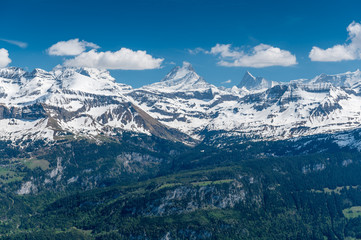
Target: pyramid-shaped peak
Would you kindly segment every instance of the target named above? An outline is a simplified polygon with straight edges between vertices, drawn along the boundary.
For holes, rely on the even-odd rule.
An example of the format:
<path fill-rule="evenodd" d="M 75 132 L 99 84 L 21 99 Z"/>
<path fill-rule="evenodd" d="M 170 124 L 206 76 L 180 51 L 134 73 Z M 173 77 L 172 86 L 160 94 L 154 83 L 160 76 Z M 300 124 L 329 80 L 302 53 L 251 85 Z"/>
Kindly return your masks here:
<path fill-rule="evenodd" d="M 265 79 L 266 78 L 260 77 L 255 77 L 248 71 L 246 71 L 241 81 L 237 86 L 239 88 L 243 88 L 243 87 L 249 90 L 255 90 L 272 87 L 272 82 Z"/>
<path fill-rule="evenodd" d="M 192 66 L 189 62 L 183 62 L 183 65 L 174 67 L 160 82 L 154 83 L 150 85 L 144 86 L 144 88 L 149 89 L 155 89 L 158 91 L 188 91 L 203 90 L 212 88 L 213 86 L 207 82 L 195 72 Z"/>
<path fill-rule="evenodd" d="M 174 67 L 165 77 L 165 78 L 161 80 L 162 82 L 167 81 L 172 81 L 186 77 L 188 75 L 195 75 L 196 78 L 200 78 L 199 77 L 195 72 L 192 66 L 189 62 L 184 61 L 182 67 L 178 66 Z"/>
<path fill-rule="evenodd" d="M 251 80 L 256 81 L 256 77 L 255 77 L 248 71 L 247 70 L 243 77 L 241 81 L 242 82 L 249 81 L 253 81 Z"/>
<path fill-rule="evenodd" d="M 247 72 L 245 73 L 243 78 L 247 78 L 252 77 L 250 78 L 256 79 L 256 77 L 254 77 L 249 71 L 245 71 Z"/>
<path fill-rule="evenodd" d="M 264 78 L 260 77 L 255 77 L 248 71 L 246 71 L 241 81 L 238 85 L 239 88 L 246 87 L 247 89 L 251 89 L 248 87 L 253 86 L 251 87 L 252 89 L 255 84 L 256 86 L 256 82 L 261 80 L 262 79 Z"/>

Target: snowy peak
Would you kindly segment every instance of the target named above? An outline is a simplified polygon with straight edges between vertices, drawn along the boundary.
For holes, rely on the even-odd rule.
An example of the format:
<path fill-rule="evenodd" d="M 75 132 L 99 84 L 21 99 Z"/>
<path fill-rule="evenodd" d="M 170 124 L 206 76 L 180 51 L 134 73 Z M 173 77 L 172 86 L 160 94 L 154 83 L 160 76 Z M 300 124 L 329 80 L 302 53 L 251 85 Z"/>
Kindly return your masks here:
<path fill-rule="evenodd" d="M 94 94 L 107 95 L 114 95 L 112 96 L 122 95 L 122 91 L 125 87 L 115 82 L 115 79 L 110 75 L 108 71 L 92 68 L 58 68 L 54 69 L 54 73 L 56 81 L 60 84 L 61 89 L 74 91 L 83 92 Z"/>
<path fill-rule="evenodd" d="M 308 81 L 309 84 L 320 84 L 329 83 L 336 87 L 345 87 L 352 88 L 361 84 L 361 71 L 359 70 L 354 71 L 356 72 L 347 72 L 345 73 L 332 75 L 322 74 Z"/>
<path fill-rule="evenodd" d="M 21 77 L 24 77 L 26 80 L 26 82 L 31 81 L 35 80 L 33 79 L 37 79 L 39 80 L 39 84 L 38 86 L 39 88 L 44 79 L 53 79 L 54 77 L 54 73 L 52 72 L 48 72 L 42 69 L 36 68 L 31 72 L 27 72 Z"/>
<path fill-rule="evenodd" d="M 253 86 L 255 85 L 257 80 L 256 81 L 256 77 L 255 77 L 248 71 L 247 70 L 243 77 L 241 81 L 238 85 L 239 88 L 246 87 L 247 89 L 247 86 Z"/>
<path fill-rule="evenodd" d="M 50 99 L 58 98 L 64 98 L 64 94 L 84 95 L 84 93 L 88 93 L 97 95 L 112 96 L 128 101 L 123 95 L 124 91 L 132 89 L 126 85 L 116 83 L 114 78 L 110 76 L 109 72 L 105 70 L 101 70 L 93 68 L 72 68 L 56 67 L 50 72 L 37 68 L 31 72 L 27 72 L 19 68 L 8 67 L 10 68 L 0 68 L 0 103 L 10 106 L 14 106 L 30 104 L 34 102 L 46 102 Z M 77 95 L 75 98 L 79 98 Z"/>
<path fill-rule="evenodd" d="M 115 79 L 110 75 L 109 71 L 103 69 L 89 68 L 84 67 L 76 70 L 78 73 L 91 78 L 101 80 L 110 81 L 115 82 Z"/>
<path fill-rule="evenodd" d="M 196 75 L 199 77 L 195 72 L 192 66 L 189 62 L 183 62 L 183 66 L 182 67 L 178 66 L 174 67 L 165 77 L 165 78 L 160 81 L 163 82 L 173 80 L 177 80 L 182 79 L 188 75 Z"/>
<path fill-rule="evenodd" d="M 110 75 L 109 71 L 103 69 L 89 68 L 85 67 L 77 68 L 71 68 L 57 67 L 53 69 L 54 74 L 59 78 L 65 78 L 70 76 L 79 74 L 84 76 L 87 77 L 101 81 L 106 81 L 115 82 L 115 79 Z"/>
<path fill-rule="evenodd" d="M 15 67 L 9 67 L 5 68 L 0 68 L 0 78 L 13 79 L 17 79 L 24 75 L 27 72 L 23 70 L 23 69 Z"/>
<path fill-rule="evenodd" d="M 178 66 L 172 69 L 161 81 L 144 87 L 145 89 L 149 89 L 168 92 L 171 91 L 199 91 L 208 90 L 214 86 L 208 83 L 201 77 L 195 72 L 191 64 L 187 62 L 183 62 L 183 67 Z"/>
<path fill-rule="evenodd" d="M 251 73 L 247 71 L 240 82 L 237 87 L 239 88 L 243 88 L 243 87 L 249 90 L 257 90 L 269 88 L 273 86 L 273 82 L 269 81 L 262 77 L 254 77 Z"/>

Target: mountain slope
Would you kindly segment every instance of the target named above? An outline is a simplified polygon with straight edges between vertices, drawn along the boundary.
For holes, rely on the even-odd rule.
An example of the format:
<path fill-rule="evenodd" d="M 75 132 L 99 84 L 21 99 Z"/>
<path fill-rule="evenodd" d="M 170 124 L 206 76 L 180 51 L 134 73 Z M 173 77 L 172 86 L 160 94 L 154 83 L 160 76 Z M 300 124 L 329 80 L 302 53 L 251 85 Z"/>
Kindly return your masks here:
<path fill-rule="evenodd" d="M 158 136 L 174 141 L 191 142 L 187 135 L 199 140 L 207 139 L 217 139 L 237 137 L 241 140 L 278 140 L 323 133 L 332 133 L 357 128 L 361 125 L 361 97 L 358 92 L 361 85 L 360 71 L 334 75 L 322 75 L 310 80 L 298 80 L 287 83 L 279 83 L 268 81 L 263 78 L 252 76 L 248 71 L 238 86 L 231 89 L 222 89 L 208 83 L 196 73 L 190 63 L 184 62 L 182 67 L 176 67 L 159 82 L 136 89 L 116 82 L 107 71 L 89 68 L 64 68 L 58 67 L 49 72 L 39 69 L 29 73 L 17 68 L 0 68 L 0 140 L 24 141 L 33 139 L 44 139 L 51 141 L 59 139 L 84 137 L 97 138 L 102 135 L 115 136 L 125 131 Z"/>
<path fill-rule="evenodd" d="M 206 125 L 210 119 L 207 110 L 212 103 L 217 100 L 220 90 L 216 87 L 204 81 L 204 79 L 197 74 L 189 63 L 185 62 L 182 67 L 176 67 L 161 81 L 132 91 L 127 95 L 150 115 L 164 124 L 177 129 L 194 137 L 199 139 L 201 138 L 197 133 L 202 130 L 204 125 Z"/>
<path fill-rule="evenodd" d="M 37 69 L 30 73 L 14 68 L 1 69 L 0 135 L 4 141 L 0 141 L 0 239 L 260 239 L 351 239 L 361 236 L 359 212 L 361 200 L 361 136 L 360 120 L 361 102 L 356 74 L 352 85 L 302 80 L 279 84 L 263 89 L 219 89 L 200 78 L 188 63 L 181 67 L 177 67 L 160 83 L 137 89 L 116 83 L 106 71 L 91 69 L 58 68 L 50 72 Z M 196 146 L 187 146 L 181 143 L 193 142 L 184 132 L 204 141 Z"/>
<path fill-rule="evenodd" d="M 157 87 L 145 87 L 131 91 L 129 95 L 137 104 L 160 122 L 184 132 L 198 139 L 203 139 L 211 134 L 215 140 L 227 137 L 238 137 L 245 140 L 259 140 L 266 139 L 270 140 L 283 139 L 322 133 L 331 133 L 360 127 L 361 121 L 361 99 L 358 93 L 359 72 L 341 74 L 329 77 L 320 77 L 310 80 L 300 80 L 282 84 L 268 81 L 260 77 L 256 78 L 247 72 L 238 87 L 234 89 L 218 89 L 208 84 L 202 84 L 210 88 L 191 88 L 197 79 L 201 79 L 187 63 L 182 67 L 176 67 L 168 74 L 164 81 L 152 85 Z M 183 76 L 198 76 L 190 81 Z M 177 86 L 180 81 L 183 85 L 183 90 Z M 188 84 L 186 88 L 184 83 Z"/>
<path fill-rule="evenodd" d="M 190 140 L 186 135 L 171 129 L 158 122 L 136 106 L 123 94 L 131 88 L 124 85 L 116 83 L 107 71 L 88 68 L 57 68 L 50 72 L 37 69 L 30 73 L 14 68 L 8 68 L 0 70 L 0 100 L 1 104 L 0 123 L 0 139 L 5 140 L 20 141 L 40 139 L 51 141 L 63 138 L 73 138 L 84 137 L 95 138 L 101 135 L 112 136 L 128 131 L 168 138 L 173 141 L 186 141 Z"/>

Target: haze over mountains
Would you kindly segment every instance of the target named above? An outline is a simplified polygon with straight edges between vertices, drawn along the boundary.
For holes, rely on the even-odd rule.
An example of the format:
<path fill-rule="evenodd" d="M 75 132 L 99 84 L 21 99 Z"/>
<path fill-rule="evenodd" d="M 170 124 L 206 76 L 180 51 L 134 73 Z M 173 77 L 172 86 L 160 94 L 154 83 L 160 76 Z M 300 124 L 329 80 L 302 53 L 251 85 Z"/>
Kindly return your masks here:
<path fill-rule="evenodd" d="M 113 136 L 126 131 L 157 136 L 175 141 L 188 142 L 201 141 L 210 135 L 214 139 L 229 137 L 237 137 L 241 139 L 262 140 L 277 140 L 322 133 L 329 133 L 358 128 L 361 122 L 361 71 L 357 71 L 334 75 L 323 74 L 309 80 L 302 79 L 285 83 L 269 81 L 261 77 L 254 77 L 248 71 L 239 84 L 231 88 L 219 88 L 209 83 L 196 73 L 190 63 L 184 62 L 183 66 L 177 66 L 159 82 L 136 89 L 124 84 L 117 83 L 108 71 L 90 68 L 64 68 L 58 67 L 49 72 L 39 69 L 29 72 L 13 67 L 0 69 L 0 100 L 1 104 L 0 119 L 0 139 L 22 142 L 28 139 L 43 139 L 50 142 L 57 139 L 86 137 L 93 138 L 100 136 Z"/>

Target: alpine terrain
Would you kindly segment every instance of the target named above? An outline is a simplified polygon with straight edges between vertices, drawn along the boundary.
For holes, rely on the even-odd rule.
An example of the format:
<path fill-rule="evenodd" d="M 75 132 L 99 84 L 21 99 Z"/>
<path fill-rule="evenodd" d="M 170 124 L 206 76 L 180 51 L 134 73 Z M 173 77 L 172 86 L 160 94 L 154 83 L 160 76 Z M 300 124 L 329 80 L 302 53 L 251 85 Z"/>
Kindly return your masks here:
<path fill-rule="evenodd" d="M 177 66 L 158 82 L 135 89 L 130 86 L 117 82 L 108 71 L 94 68 L 57 67 L 51 71 L 36 69 L 30 72 L 14 67 L 0 68 L 0 239 L 244 239 L 361 239 L 361 71 L 330 75 L 323 74 L 311 79 L 304 79 L 281 82 L 270 81 L 247 72 L 237 86 L 230 88 L 214 86 L 197 74 L 189 62 L 184 62 L 182 66 Z"/>

